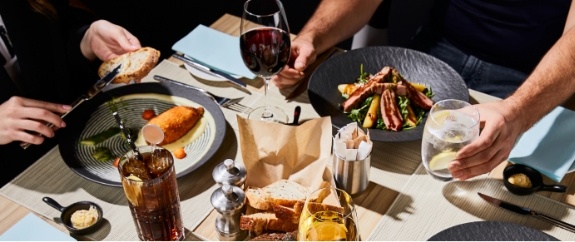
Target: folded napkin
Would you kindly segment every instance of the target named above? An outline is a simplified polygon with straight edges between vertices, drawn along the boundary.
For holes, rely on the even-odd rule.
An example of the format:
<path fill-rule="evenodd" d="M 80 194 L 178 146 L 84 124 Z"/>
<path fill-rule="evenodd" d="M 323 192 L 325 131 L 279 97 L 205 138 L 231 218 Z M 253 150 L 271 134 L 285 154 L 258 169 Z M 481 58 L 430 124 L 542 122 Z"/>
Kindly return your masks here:
<path fill-rule="evenodd" d="M 568 171 L 572 170 L 571 168 L 575 160 L 575 112 L 566 109 L 562 107 L 557 107 L 544 117 L 531 128 L 522 135 L 510 153 L 509 160 L 515 163 L 520 163 L 530 166 L 558 183 Z"/>
<path fill-rule="evenodd" d="M 338 132 L 333 139 L 334 151 L 335 155 L 348 161 L 365 160 L 371 152 L 373 144 L 369 137 L 369 133 L 365 134 L 364 131 L 357 126 L 357 122 L 353 122 L 341 128 Z"/>
<path fill-rule="evenodd" d="M 4 233 L 0 237 L 0 241 L 76 241 L 75 239 L 66 233 L 59 230 L 33 214 L 29 213 Z"/>
<path fill-rule="evenodd" d="M 187 35 L 175 43 L 171 48 L 175 51 L 180 52 L 192 58 L 198 62 L 212 68 L 232 74 L 237 75 L 251 79 L 257 77 L 245 66 L 240 53 L 240 48 L 239 37 L 235 37 L 208 27 L 203 25 L 199 25 Z"/>

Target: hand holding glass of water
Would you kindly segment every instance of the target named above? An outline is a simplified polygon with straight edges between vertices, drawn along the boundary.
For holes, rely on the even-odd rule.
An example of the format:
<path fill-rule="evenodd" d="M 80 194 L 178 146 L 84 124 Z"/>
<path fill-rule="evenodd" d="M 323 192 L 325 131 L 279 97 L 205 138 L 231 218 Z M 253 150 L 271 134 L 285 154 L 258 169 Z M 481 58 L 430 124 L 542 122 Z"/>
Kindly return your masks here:
<path fill-rule="evenodd" d="M 282 110 L 276 107 L 269 105 L 267 98 L 268 89 L 271 78 L 282 70 L 287 63 L 290 57 L 291 47 L 290 33 L 286 17 L 282 3 L 278 0 L 248 0 L 245 2 L 240 27 L 240 48 L 242 59 L 249 70 L 265 80 L 265 94 L 266 102 L 265 106 L 255 109 L 247 116 L 251 119 L 258 119 L 283 123 L 287 123 L 287 114 Z"/>
<path fill-rule="evenodd" d="M 453 178 L 447 167 L 450 162 L 454 160 L 457 152 L 466 145 L 470 143 L 479 136 L 479 113 L 476 108 L 467 102 L 453 99 L 448 99 L 437 102 L 433 105 L 430 111 L 425 124 L 422 142 L 422 149 L 421 151 L 423 164 L 427 172 L 433 177 L 439 180 L 446 181 L 452 180 Z"/>

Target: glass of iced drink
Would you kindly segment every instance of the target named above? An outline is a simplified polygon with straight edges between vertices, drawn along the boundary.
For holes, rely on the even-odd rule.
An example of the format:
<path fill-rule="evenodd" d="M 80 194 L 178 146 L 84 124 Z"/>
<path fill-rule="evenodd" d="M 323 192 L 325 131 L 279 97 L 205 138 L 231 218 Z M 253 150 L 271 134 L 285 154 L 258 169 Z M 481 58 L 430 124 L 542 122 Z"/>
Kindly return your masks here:
<path fill-rule="evenodd" d="M 128 152 L 122 159 L 118 166 L 123 186 L 139 237 L 142 240 L 160 241 L 177 240 L 183 240 L 185 234 L 180 209 L 180 202 L 175 170 L 171 152 L 161 147 L 144 146 L 138 148 L 143 160 L 138 160 L 133 151 Z"/>
<path fill-rule="evenodd" d="M 449 181 L 453 179 L 447 167 L 450 162 L 455 159 L 456 153 L 462 148 L 476 139 L 479 135 L 479 112 L 470 104 L 464 101 L 452 99 L 448 99 L 437 102 L 433 105 L 430 111 L 425 124 L 423 133 L 421 151 L 423 164 L 427 172 L 433 177 L 438 180 L 445 181 Z"/>

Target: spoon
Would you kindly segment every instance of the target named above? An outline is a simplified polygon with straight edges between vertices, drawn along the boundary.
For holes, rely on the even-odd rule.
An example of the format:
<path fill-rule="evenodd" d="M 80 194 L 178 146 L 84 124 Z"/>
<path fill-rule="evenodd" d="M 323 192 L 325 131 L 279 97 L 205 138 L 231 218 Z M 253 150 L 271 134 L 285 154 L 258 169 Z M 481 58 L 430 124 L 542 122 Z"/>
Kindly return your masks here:
<path fill-rule="evenodd" d="M 503 179 L 505 187 L 512 193 L 518 195 L 528 195 L 538 191 L 564 192 L 566 191 L 566 187 L 562 185 L 548 185 L 543 183 L 543 178 L 540 172 L 528 166 L 520 164 L 513 164 L 505 168 L 503 172 Z M 531 182 L 532 186 L 528 188 L 523 187 L 512 184 L 508 179 L 513 175 L 521 173 L 527 176 Z"/>

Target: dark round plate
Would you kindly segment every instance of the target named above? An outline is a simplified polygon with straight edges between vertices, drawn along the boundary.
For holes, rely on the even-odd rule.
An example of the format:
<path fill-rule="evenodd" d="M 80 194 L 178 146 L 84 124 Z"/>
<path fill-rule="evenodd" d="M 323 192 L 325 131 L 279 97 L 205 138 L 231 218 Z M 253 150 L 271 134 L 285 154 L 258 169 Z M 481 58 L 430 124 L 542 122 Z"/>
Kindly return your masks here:
<path fill-rule="evenodd" d="M 433 101 L 435 102 L 446 99 L 456 99 L 469 101 L 469 92 L 465 83 L 458 73 L 445 63 L 434 57 L 421 52 L 403 48 L 379 46 L 381 47 L 369 47 L 351 50 L 331 58 L 320 65 L 311 75 L 308 90 L 309 99 L 316 112 L 321 116 L 331 116 L 333 126 L 338 129 L 352 122 L 340 109 L 340 104 L 344 99 L 336 87 L 340 84 L 354 83 L 360 73 L 360 64 L 364 65 L 364 71 L 373 74 L 378 72 L 385 66 L 395 67 L 403 77 L 410 82 L 423 83 L 430 87 L 434 94 Z M 371 139 L 378 141 L 407 141 L 421 139 L 425 118 L 416 128 L 397 132 L 375 129 L 369 129 Z"/>
<path fill-rule="evenodd" d="M 203 106 L 205 113 L 199 124 L 194 127 L 193 133 L 198 135 L 193 137 L 192 141 L 184 146 L 187 156 L 182 159 L 175 159 L 174 164 L 178 178 L 193 171 L 208 161 L 220 147 L 226 132 L 226 121 L 220 108 L 214 101 L 204 94 L 196 90 L 172 83 L 141 83 L 123 86 L 99 94 L 89 101 L 82 104 L 66 117 L 67 127 L 61 130 L 59 145 L 60 152 L 66 164 L 77 174 L 91 181 L 105 185 L 122 187 L 118 170 L 113 164 L 113 161 L 102 162 L 95 159 L 91 155 L 95 147 L 80 144 L 81 140 L 103 131 L 111 127 L 118 127 L 111 110 L 108 105 L 112 99 L 118 100 L 118 112 L 127 127 L 135 130 L 139 130 L 148 122 L 141 117 L 142 112 L 147 109 L 154 109 L 156 113 L 160 113 L 175 105 Z M 114 157 L 123 156 L 129 149 L 127 143 L 119 134 L 95 146 L 104 146 L 110 149 Z"/>
<path fill-rule="evenodd" d="M 440 232 L 430 238 L 429 241 L 558 241 L 558 239 L 539 230 L 518 224 L 508 222 L 492 221 L 477 221 L 454 226 Z"/>

